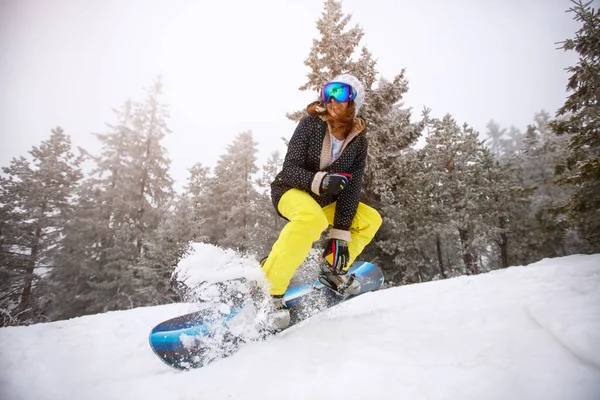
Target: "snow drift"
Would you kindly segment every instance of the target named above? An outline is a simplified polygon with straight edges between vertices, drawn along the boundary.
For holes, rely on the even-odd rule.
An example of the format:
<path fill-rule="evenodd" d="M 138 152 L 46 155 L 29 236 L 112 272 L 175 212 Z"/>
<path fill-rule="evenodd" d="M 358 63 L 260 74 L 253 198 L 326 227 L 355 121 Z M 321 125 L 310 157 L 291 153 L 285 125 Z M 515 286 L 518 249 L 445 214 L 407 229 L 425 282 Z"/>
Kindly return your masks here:
<path fill-rule="evenodd" d="M 261 399 L 566 399 L 600 399 L 600 255 L 575 255 L 481 275 L 395 288 L 367 294 L 322 313 L 267 341 L 248 344 L 235 355 L 198 370 L 181 372 L 168 368 L 152 352 L 147 343 L 149 330 L 162 320 L 194 310 L 195 304 L 176 304 L 95 315 L 58 322 L 0 329 L 0 398 L 7 400 L 30 399 Z M 259 277 L 257 261 L 240 259 L 233 253 L 200 244 L 195 253 L 179 265 L 191 283 L 237 276 Z"/>

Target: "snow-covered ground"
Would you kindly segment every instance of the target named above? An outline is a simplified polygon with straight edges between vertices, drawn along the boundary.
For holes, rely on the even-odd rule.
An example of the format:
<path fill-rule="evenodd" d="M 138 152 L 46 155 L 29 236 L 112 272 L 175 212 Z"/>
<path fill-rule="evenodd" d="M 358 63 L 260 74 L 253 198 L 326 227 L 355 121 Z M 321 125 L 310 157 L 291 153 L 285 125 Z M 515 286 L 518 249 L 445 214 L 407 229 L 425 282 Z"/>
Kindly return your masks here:
<path fill-rule="evenodd" d="M 535 399 L 600 400 L 600 255 L 579 255 L 542 261 L 535 264 L 481 275 L 389 289 L 365 295 L 322 313 L 267 341 L 248 344 L 232 357 L 218 361 L 202 369 L 182 372 L 166 367 L 148 347 L 148 333 L 156 323 L 194 309 L 194 304 L 177 304 L 115 312 L 32 326 L 0 329 L 0 400 L 32 399 L 145 399 L 286 399 Z M 196 253 L 180 265 L 192 282 L 234 275 L 258 276 L 257 261 L 237 259 L 235 254 L 208 246 L 196 246 Z"/>

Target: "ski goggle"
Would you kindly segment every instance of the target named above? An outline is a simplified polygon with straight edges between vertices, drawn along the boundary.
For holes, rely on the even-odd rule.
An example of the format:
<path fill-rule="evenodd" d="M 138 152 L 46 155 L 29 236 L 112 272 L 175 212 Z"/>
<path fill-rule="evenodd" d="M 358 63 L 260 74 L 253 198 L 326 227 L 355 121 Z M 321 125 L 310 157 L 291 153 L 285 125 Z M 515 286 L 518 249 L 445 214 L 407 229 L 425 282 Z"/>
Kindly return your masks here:
<path fill-rule="evenodd" d="M 332 98 L 339 102 L 345 102 L 356 99 L 357 94 L 356 90 L 351 86 L 345 83 L 339 82 L 330 82 L 325 84 L 321 91 L 321 98 L 324 103 L 329 103 Z"/>

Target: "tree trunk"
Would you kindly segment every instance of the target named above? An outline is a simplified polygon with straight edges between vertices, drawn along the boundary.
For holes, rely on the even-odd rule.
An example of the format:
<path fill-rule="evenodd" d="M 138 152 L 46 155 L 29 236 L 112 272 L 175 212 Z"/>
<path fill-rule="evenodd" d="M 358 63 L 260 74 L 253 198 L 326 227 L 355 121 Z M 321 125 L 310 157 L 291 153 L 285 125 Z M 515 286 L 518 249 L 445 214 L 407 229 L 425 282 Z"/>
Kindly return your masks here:
<path fill-rule="evenodd" d="M 501 256 L 502 267 L 504 268 L 508 268 L 509 266 L 508 253 L 508 241 L 506 233 L 503 233 L 499 236 L 501 236 L 501 240 L 499 244 L 500 248 Z"/>
<path fill-rule="evenodd" d="M 442 277 L 447 278 L 447 274 L 444 267 L 442 252 L 441 245 L 441 240 L 440 235 L 436 235 L 436 249 L 439 269 L 442 276 Z"/>
<path fill-rule="evenodd" d="M 147 182 L 149 178 L 148 174 L 148 170 L 147 163 L 150 158 L 151 154 L 151 138 L 149 137 L 146 142 L 146 151 L 144 163 L 144 167 L 142 179 L 139 192 L 140 200 L 136 224 L 139 231 L 139 235 L 136 241 L 136 255 L 137 257 L 141 256 L 143 244 L 144 228 L 142 220 L 144 216 L 145 211 L 144 202 L 145 195 L 147 191 Z M 150 131 L 152 130 L 153 124 L 154 112 L 151 119 Z"/>
<path fill-rule="evenodd" d="M 248 241 L 248 237 L 247 233 L 248 229 L 247 224 L 248 224 L 247 217 L 247 213 L 250 206 L 249 203 L 249 185 L 250 187 L 248 172 L 248 164 L 246 161 L 244 164 L 244 175 L 246 180 L 245 185 L 244 201 L 243 222 L 243 227 L 244 227 L 241 250 L 242 252 L 246 251 Z"/>
<path fill-rule="evenodd" d="M 462 247 L 463 251 L 463 259 L 466 269 L 467 275 L 474 275 L 479 273 L 477 262 L 477 258 L 475 252 L 471 250 L 470 239 L 470 233 L 468 229 L 458 229 Z"/>
<path fill-rule="evenodd" d="M 32 292 L 32 288 L 34 277 L 34 271 L 39 251 L 39 243 L 41 235 L 41 228 L 38 226 L 36 229 L 31 249 L 31 253 L 28 261 L 26 265 L 25 270 L 24 285 L 21 297 L 21 302 L 20 306 L 21 310 L 26 310 L 29 306 Z"/>
<path fill-rule="evenodd" d="M 502 268 L 508 268 L 509 264 L 508 259 L 508 238 L 505 232 L 502 232 L 500 235 L 501 240 L 498 243 L 500 250 L 501 254 L 501 258 Z M 499 226 L 503 231 L 505 228 L 505 222 L 503 217 L 499 217 L 498 222 L 499 222 Z"/>

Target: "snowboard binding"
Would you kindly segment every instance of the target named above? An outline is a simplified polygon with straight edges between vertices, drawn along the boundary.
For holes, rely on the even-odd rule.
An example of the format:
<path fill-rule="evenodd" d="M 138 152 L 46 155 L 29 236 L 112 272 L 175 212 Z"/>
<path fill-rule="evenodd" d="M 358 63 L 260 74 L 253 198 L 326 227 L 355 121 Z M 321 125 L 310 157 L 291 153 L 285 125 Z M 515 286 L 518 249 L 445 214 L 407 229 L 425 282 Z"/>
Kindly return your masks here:
<path fill-rule="evenodd" d="M 361 291 L 360 283 L 355 279 L 357 275 L 353 274 L 338 274 L 334 272 L 329 264 L 321 264 L 321 273 L 317 280 L 333 291 L 342 296 L 359 294 Z M 260 262 L 261 268 L 267 260 L 265 256 Z"/>
<path fill-rule="evenodd" d="M 335 292 L 341 295 L 355 295 L 360 293 L 361 289 L 360 283 L 356 279 L 356 274 L 336 274 L 327 263 L 327 265 L 321 265 L 321 273 L 318 279 L 321 283 Z"/>

